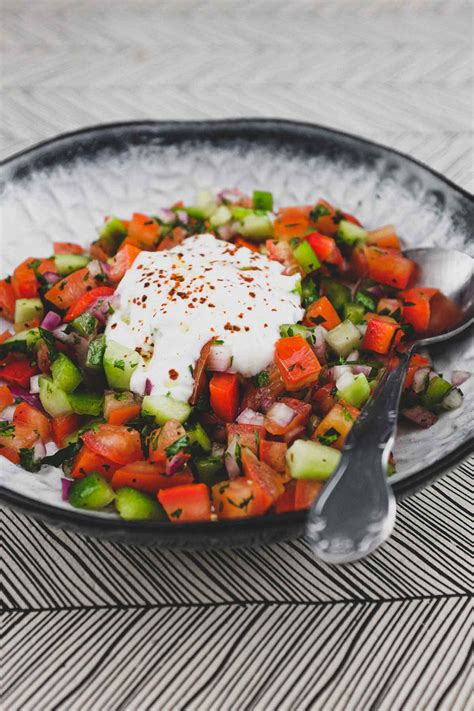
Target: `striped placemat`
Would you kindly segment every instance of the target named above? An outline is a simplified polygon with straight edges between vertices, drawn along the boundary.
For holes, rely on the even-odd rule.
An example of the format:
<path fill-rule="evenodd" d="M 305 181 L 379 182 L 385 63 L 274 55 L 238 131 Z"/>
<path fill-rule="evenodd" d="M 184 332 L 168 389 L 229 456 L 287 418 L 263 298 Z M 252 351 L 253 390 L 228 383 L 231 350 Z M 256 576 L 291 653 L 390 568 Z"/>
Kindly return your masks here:
<path fill-rule="evenodd" d="M 371 559 L 340 569 L 317 563 L 302 540 L 250 550 L 207 552 L 171 552 L 122 546 L 58 530 L 8 510 L 1 510 L 2 652 L 1 708 L 10 711 L 139 711 L 152 710 L 229 711 L 370 711 L 461 711 L 468 708 L 472 524 L 473 459 L 400 505 L 395 532 L 390 542 Z M 321 123 L 387 143 L 427 163 L 467 189 L 472 188 L 472 47 L 468 31 L 472 11 L 468 0 L 366 0 L 258 0 L 114 0 L 113 4 L 87 0 L 3 0 L 0 11 L 2 75 L 0 154 L 4 156 L 57 133 L 100 122 L 145 118 L 196 118 L 240 116 L 277 116 Z"/>

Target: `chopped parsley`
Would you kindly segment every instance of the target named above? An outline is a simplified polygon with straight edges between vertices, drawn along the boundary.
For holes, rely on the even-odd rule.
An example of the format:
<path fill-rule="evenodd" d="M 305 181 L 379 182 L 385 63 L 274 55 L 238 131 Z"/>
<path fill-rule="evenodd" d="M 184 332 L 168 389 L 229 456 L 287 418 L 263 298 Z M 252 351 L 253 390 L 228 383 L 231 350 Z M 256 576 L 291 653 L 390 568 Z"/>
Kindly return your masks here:
<path fill-rule="evenodd" d="M 114 360 L 113 364 L 114 368 L 116 368 L 122 371 L 126 370 L 125 369 L 125 363 L 123 359 L 117 359 L 119 360 Z"/>
<path fill-rule="evenodd" d="M 169 514 L 172 518 L 178 519 L 181 517 L 183 509 L 181 508 L 179 508 Z"/>
<path fill-rule="evenodd" d="M 309 216 L 312 221 L 316 221 L 321 217 L 325 216 L 330 215 L 330 210 L 322 204 L 318 204 L 310 211 Z"/>
<path fill-rule="evenodd" d="M 255 378 L 255 382 L 257 387 L 263 387 L 269 384 L 269 375 L 267 371 L 262 371 L 256 375 Z"/>
<path fill-rule="evenodd" d="M 331 427 L 326 431 L 324 435 L 319 435 L 318 438 L 320 442 L 324 445 L 329 446 L 336 441 L 340 437 L 340 433 L 336 429 Z"/>
<path fill-rule="evenodd" d="M 20 465 L 25 469 L 30 472 L 36 472 L 40 469 L 41 465 L 41 460 L 36 459 L 35 454 L 34 448 L 20 448 L 19 452 L 20 460 Z"/>
<path fill-rule="evenodd" d="M 184 435 L 178 439 L 166 448 L 165 449 L 166 456 L 169 458 L 174 456 L 179 452 L 184 450 L 188 448 L 190 443 L 188 435 Z"/>

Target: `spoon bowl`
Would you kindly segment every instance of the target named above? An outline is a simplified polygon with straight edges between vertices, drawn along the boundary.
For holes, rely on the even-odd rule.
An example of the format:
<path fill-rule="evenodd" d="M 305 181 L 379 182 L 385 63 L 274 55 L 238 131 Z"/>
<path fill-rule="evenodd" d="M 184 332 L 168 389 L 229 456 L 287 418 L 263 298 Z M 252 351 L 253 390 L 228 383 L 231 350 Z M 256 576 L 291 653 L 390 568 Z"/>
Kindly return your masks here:
<path fill-rule="evenodd" d="M 427 332 L 412 342 L 401 356 L 399 364 L 392 370 L 386 369 L 373 394 L 349 433 L 338 466 L 311 508 L 307 523 L 307 537 L 315 554 L 326 562 L 334 564 L 348 563 L 367 556 L 386 540 L 392 532 L 395 521 L 396 509 L 395 499 L 387 478 L 388 459 L 395 439 L 400 396 L 410 357 L 416 348 L 450 339 L 470 326 L 474 320 L 474 291 L 473 258 L 461 252 L 447 249 L 418 248 L 405 251 L 404 255 L 418 263 L 415 286 L 436 285 L 440 292 L 431 299 L 433 315 Z"/>

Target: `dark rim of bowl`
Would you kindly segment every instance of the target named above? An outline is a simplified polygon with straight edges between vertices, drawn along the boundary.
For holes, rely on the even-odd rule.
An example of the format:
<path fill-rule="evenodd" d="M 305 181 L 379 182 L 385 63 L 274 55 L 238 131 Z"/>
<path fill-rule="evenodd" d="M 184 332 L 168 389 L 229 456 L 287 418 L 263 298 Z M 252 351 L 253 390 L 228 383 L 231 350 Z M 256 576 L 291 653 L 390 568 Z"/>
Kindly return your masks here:
<path fill-rule="evenodd" d="M 64 525 L 66 521 L 72 528 L 97 529 L 112 536 L 127 531 L 131 534 L 140 532 L 151 537 L 155 534 L 158 542 L 161 533 L 180 530 L 187 535 L 200 534 L 204 535 L 219 531 L 232 533 L 243 529 L 255 533 L 266 528 L 302 528 L 306 519 L 306 512 L 302 511 L 225 521 L 180 524 L 179 528 L 170 522 L 127 521 L 121 519 L 86 515 L 78 511 L 58 507 L 38 501 L 0 486 L 0 501 L 24 513 L 34 516 L 43 516 L 53 523 Z M 422 168 L 469 201 L 474 204 L 474 196 L 422 162 L 397 150 L 356 135 L 307 122 L 267 118 L 239 118 L 219 120 L 175 121 L 144 120 L 99 124 L 64 133 L 36 144 L 13 154 L 0 162 L 0 167 L 7 166 L 19 159 L 26 158 L 40 149 L 52 146 L 68 139 L 113 130 L 151 127 L 164 132 L 169 130 L 182 132 L 183 138 L 190 129 L 200 129 L 210 137 L 222 129 L 253 128 L 261 130 L 274 126 L 282 130 L 289 129 L 311 132 L 325 133 L 329 136 L 339 136 L 399 157 Z M 474 451 L 474 436 L 465 441 L 454 450 L 434 463 L 394 484 L 393 488 L 396 498 L 400 500 L 420 490 L 430 482 L 459 464 Z"/>

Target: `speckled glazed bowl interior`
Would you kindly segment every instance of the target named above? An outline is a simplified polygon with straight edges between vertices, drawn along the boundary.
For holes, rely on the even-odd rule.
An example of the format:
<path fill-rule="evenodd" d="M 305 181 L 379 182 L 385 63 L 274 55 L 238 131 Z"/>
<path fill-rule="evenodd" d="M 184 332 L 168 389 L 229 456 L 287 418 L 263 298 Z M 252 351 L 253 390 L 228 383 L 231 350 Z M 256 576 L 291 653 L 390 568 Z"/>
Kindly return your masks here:
<path fill-rule="evenodd" d="M 212 122 L 148 122 L 100 126 L 53 139 L 4 161 L 0 175 L 1 237 L 1 274 L 10 273 L 19 261 L 29 256 L 48 256 L 55 240 L 69 240 L 89 244 L 105 214 L 127 215 L 134 211 L 150 212 L 177 199 L 191 200 L 198 188 L 238 187 L 250 192 L 255 188 L 272 190 L 277 205 L 314 202 L 321 196 L 355 214 L 371 229 L 392 222 L 406 246 L 450 246 L 473 254 L 474 208 L 472 198 L 456 186 L 410 158 L 361 139 L 312 125 L 270 120 L 239 120 Z M 121 522 L 115 516 L 76 511 L 60 500 L 60 472 L 50 469 L 33 475 L 0 459 L 0 496 L 6 503 L 60 525 L 129 542 L 181 547 L 240 545 L 287 538 L 303 531 L 304 513 L 273 515 L 256 520 L 184 525 Z M 469 452 L 474 400 L 474 377 L 464 385 L 465 407 L 444 416 L 430 430 L 415 430 L 401 424 L 396 444 L 397 473 L 391 480 L 399 496 L 413 491 L 462 459 Z M 467 334 L 432 350 L 436 368 L 449 376 L 452 370 L 474 370 L 472 334 Z"/>

